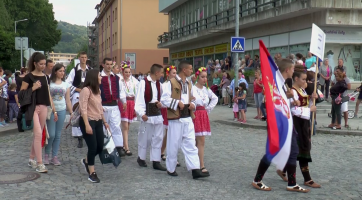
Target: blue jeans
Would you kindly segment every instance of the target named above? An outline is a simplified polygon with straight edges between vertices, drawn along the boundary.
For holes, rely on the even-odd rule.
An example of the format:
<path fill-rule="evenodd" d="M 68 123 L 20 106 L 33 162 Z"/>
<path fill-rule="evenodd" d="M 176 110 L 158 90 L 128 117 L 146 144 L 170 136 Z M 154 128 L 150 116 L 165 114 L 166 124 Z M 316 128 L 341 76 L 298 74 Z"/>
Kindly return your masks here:
<path fill-rule="evenodd" d="M 265 118 L 267 117 L 266 110 L 266 109 L 265 105 L 266 107 L 265 103 L 261 103 L 261 104 L 260 108 L 262 113 Z"/>
<path fill-rule="evenodd" d="M 47 126 L 49 135 L 48 144 L 45 148 L 45 154 L 50 154 L 51 148 L 52 150 L 52 157 L 57 156 L 59 148 L 60 142 L 61 133 L 64 123 L 66 115 L 66 110 L 62 110 L 64 111 L 57 111 L 58 118 L 57 122 L 54 122 L 54 114 L 52 113 L 50 120 L 47 120 Z"/>

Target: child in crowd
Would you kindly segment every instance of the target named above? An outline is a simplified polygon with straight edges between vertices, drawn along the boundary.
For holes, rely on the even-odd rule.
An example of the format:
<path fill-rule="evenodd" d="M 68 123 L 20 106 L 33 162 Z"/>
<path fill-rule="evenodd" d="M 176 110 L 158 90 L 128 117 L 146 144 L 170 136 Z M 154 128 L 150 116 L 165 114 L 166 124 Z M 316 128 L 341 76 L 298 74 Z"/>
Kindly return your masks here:
<path fill-rule="evenodd" d="M 357 118 L 358 117 L 359 105 L 361 103 L 362 99 L 362 82 L 361 85 L 357 88 L 356 88 L 355 92 L 359 91 L 357 92 L 359 92 L 358 98 L 356 102 L 356 104 L 354 118 Z"/>
<path fill-rule="evenodd" d="M 238 121 L 239 119 L 239 113 L 238 100 L 238 96 L 239 88 L 237 87 L 235 87 L 235 95 L 233 99 L 233 109 L 234 117 L 234 121 Z"/>
<path fill-rule="evenodd" d="M 238 106 L 240 113 L 240 117 L 239 122 L 242 123 L 246 123 L 246 117 L 245 113 L 247 108 L 246 96 L 247 92 L 246 84 L 243 82 L 239 84 L 239 91 L 237 96 L 238 102 Z"/>
<path fill-rule="evenodd" d="M 12 83 L 9 88 L 8 94 L 9 100 L 9 118 L 9 122 L 11 123 L 13 122 L 13 118 L 16 118 L 18 114 L 20 105 L 18 99 L 18 95 L 16 91 L 17 85 L 14 83 Z"/>

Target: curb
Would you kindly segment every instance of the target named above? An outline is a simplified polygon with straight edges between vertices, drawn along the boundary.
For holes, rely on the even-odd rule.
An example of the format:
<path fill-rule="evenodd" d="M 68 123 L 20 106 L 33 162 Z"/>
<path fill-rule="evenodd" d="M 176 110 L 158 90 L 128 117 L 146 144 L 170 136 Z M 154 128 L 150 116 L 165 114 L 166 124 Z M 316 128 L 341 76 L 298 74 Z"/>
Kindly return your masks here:
<path fill-rule="evenodd" d="M 19 132 L 17 127 L 16 127 L 2 131 L 0 131 L 0 137 L 12 134 L 21 133 Z"/>
<path fill-rule="evenodd" d="M 350 136 L 362 136 L 362 131 L 352 130 L 333 130 L 325 128 L 320 128 L 316 130 L 316 133 L 322 134 L 326 134 Z M 256 129 L 265 130 L 267 129 L 265 125 L 246 124 L 243 124 L 235 122 L 220 120 L 216 120 L 212 122 L 214 122 L 222 124 L 245 128 L 252 128 Z"/>

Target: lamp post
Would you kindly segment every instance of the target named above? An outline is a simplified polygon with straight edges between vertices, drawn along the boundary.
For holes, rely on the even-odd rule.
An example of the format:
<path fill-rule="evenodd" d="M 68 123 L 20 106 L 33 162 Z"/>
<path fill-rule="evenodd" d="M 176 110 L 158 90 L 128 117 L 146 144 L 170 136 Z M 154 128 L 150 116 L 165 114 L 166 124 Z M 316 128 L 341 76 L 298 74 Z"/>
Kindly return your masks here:
<path fill-rule="evenodd" d="M 17 23 L 17 22 L 26 21 L 29 19 L 21 19 L 23 20 L 19 20 L 14 22 L 15 24 L 15 34 L 17 31 L 16 27 Z"/>

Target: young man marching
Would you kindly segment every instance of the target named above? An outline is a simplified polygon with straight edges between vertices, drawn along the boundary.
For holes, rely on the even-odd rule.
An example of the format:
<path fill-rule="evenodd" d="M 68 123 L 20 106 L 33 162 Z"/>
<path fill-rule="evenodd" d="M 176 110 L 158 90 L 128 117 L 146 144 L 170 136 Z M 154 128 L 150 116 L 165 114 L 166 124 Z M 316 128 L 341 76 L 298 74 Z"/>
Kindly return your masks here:
<path fill-rule="evenodd" d="M 103 61 L 103 70 L 101 73 L 102 78 L 100 86 L 102 102 L 106 123 L 108 123 L 115 145 L 120 156 L 125 156 L 123 148 L 123 140 L 122 131 L 120 127 L 121 119 L 121 115 L 118 107 L 117 100 L 121 100 L 123 103 L 123 108 L 125 109 L 127 105 L 126 102 L 126 96 L 121 86 L 120 78 L 111 71 L 113 63 L 110 58 L 105 58 Z"/>
<path fill-rule="evenodd" d="M 293 128 L 293 131 L 291 141 L 291 145 L 290 154 L 284 171 L 286 171 L 289 177 L 285 177 L 282 171 L 277 171 L 278 175 L 282 177 L 284 181 L 288 181 L 287 191 L 293 191 L 306 193 L 310 191 L 301 187 L 296 183 L 296 176 L 295 178 L 297 163 L 297 156 L 299 152 L 297 141 L 297 134 Z M 266 153 L 261 160 L 258 167 L 257 172 L 251 186 L 259 190 L 268 191 L 272 189 L 265 185 L 262 181 L 264 175 L 268 169 L 271 163 L 267 160 Z M 294 65 L 292 61 L 288 59 L 280 59 L 276 63 L 284 79 L 292 78 L 294 71 Z M 294 94 L 284 86 L 284 90 L 288 99 L 293 98 Z M 292 102 L 296 105 L 300 103 L 297 101 Z M 289 108 L 290 107 L 288 102 L 287 104 Z"/>
<path fill-rule="evenodd" d="M 166 168 L 160 164 L 161 158 L 161 150 L 163 135 L 163 120 L 160 109 L 163 106 L 160 102 L 161 92 L 161 84 L 159 81 L 163 73 L 163 67 L 157 64 L 153 64 L 150 70 L 151 74 L 142 79 L 139 84 L 137 94 L 136 93 L 135 109 L 136 113 L 141 117 L 141 122 L 139 131 L 138 136 L 138 157 L 137 161 L 140 167 L 148 167 L 145 161 L 146 157 L 147 150 L 151 145 L 150 154 L 150 159 L 153 163 L 153 168 L 156 170 L 166 171 Z"/>
<path fill-rule="evenodd" d="M 178 149 L 181 147 L 185 156 L 186 164 L 188 170 L 192 170 L 192 175 L 194 179 L 211 176 L 207 173 L 205 173 L 200 170 L 200 165 L 198 153 L 198 150 L 195 144 L 195 134 L 194 125 L 192 119 L 194 116 L 195 105 L 192 101 L 193 96 L 192 93 L 192 83 L 185 78 L 190 76 L 193 70 L 192 65 L 186 61 L 181 61 L 179 65 L 179 73 L 176 77 L 171 79 L 163 88 L 164 90 L 162 94 L 161 101 L 162 104 L 168 107 L 168 111 L 167 116 L 169 125 L 168 126 L 167 149 L 167 156 L 166 161 L 167 173 L 171 176 L 178 176 L 176 170 Z"/>
<path fill-rule="evenodd" d="M 79 94 L 81 90 L 82 85 L 85 79 L 87 71 L 89 70 L 88 66 L 86 65 L 87 59 L 87 53 L 85 52 L 81 52 L 79 56 L 80 64 L 78 65 L 70 71 L 69 75 L 66 81 L 68 83 L 71 85 L 71 95 L 72 107 L 73 105 L 79 102 Z M 79 127 L 72 127 L 72 136 L 78 138 L 78 148 L 82 148 L 83 146 L 83 140 L 82 133 Z"/>

